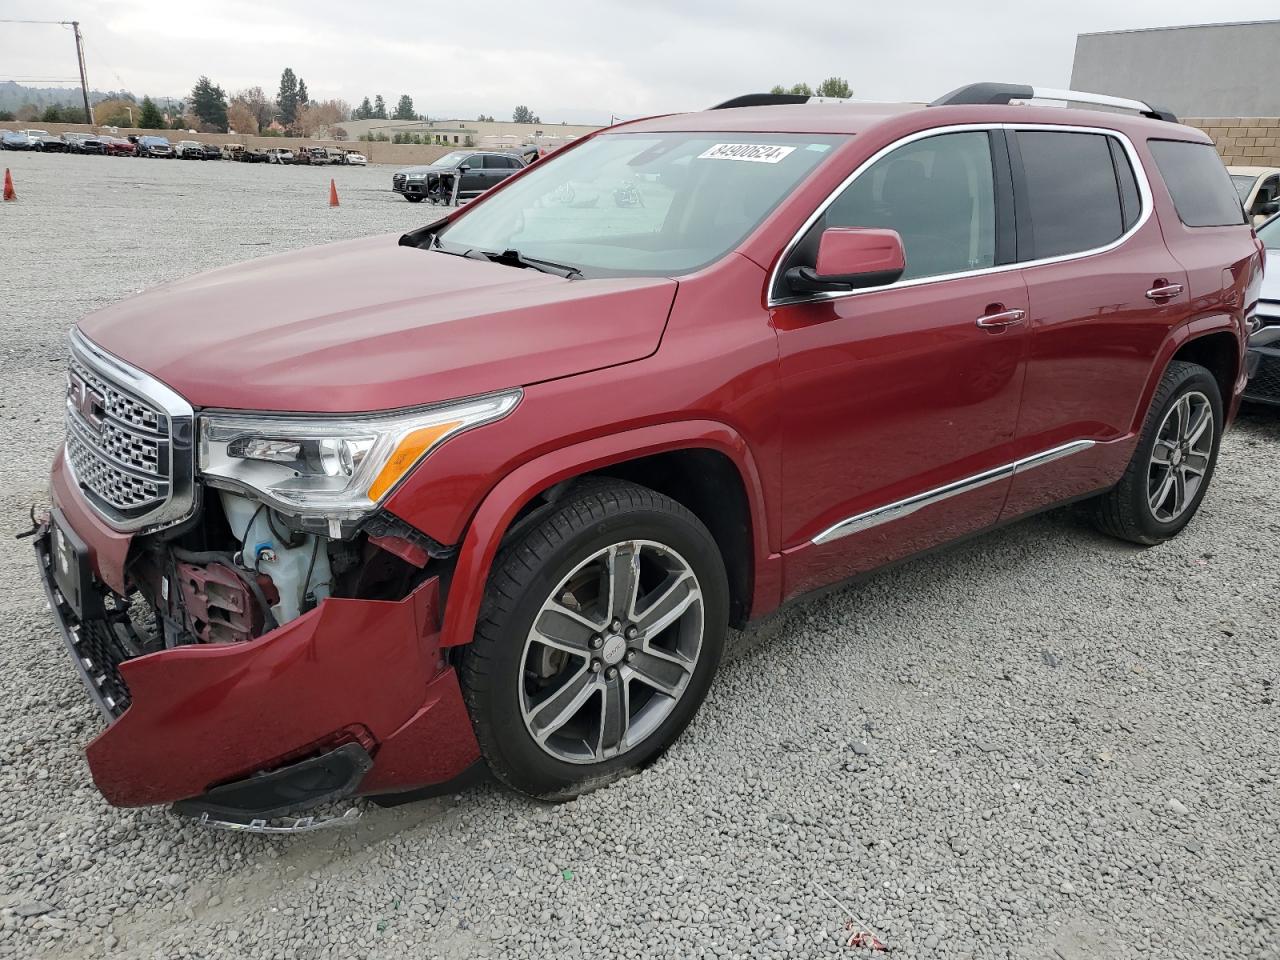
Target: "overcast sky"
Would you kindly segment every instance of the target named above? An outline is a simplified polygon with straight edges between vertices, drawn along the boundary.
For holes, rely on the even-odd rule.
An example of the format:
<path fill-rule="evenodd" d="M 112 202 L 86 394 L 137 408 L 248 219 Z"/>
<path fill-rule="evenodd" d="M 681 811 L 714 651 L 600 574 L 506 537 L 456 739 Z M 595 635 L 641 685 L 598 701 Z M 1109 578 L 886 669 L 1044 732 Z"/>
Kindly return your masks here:
<path fill-rule="evenodd" d="M 482 111 L 507 120 L 514 105 L 524 102 L 545 121 L 607 122 L 611 114 L 625 117 L 702 108 L 733 95 L 837 74 L 848 79 L 859 99 L 927 100 L 964 83 L 983 79 L 1066 87 L 1077 33 L 1154 26 L 1273 18 L 1280 15 L 1276 0 L 1079 0 L 1021 5 L 957 0 L 813 0 L 797 3 L 757 0 L 538 0 L 429 3 L 415 0 L 0 0 L 0 17 L 42 19 L 78 16 L 84 33 L 90 85 L 99 89 L 129 88 L 139 94 L 185 96 L 201 73 L 231 92 L 256 84 L 274 95 L 282 68 L 289 65 L 306 81 L 312 98 L 340 97 L 355 105 L 365 96 L 382 93 L 392 108 L 402 92 L 413 96 L 416 109 L 433 117 L 473 117 Z M 25 81 L 76 76 L 73 43 L 69 27 L 0 24 L 0 78 Z"/>

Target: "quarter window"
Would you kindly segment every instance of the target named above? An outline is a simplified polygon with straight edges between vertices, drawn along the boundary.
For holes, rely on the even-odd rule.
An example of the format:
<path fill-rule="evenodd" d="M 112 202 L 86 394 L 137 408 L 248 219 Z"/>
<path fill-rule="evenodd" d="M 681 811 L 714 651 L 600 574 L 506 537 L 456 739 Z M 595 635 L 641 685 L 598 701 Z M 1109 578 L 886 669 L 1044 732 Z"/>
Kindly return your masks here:
<path fill-rule="evenodd" d="M 1068 255 L 1103 247 L 1119 238 L 1136 218 L 1136 212 L 1127 217 L 1121 201 L 1121 187 L 1109 142 L 1112 138 L 1100 134 L 1048 131 L 1018 131 L 1017 140 L 1025 174 L 1025 198 L 1032 234 L 1032 259 L 1040 259 Z M 1136 182 L 1125 185 L 1132 198 L 1137 193 Z M 1126 162 L 1127 179 L 1134 177 Z"/>
<path fill-rule="evenodd" d="M 1184 141 L 1150 140 L 1149 145 L 1162 178 L 1168 188 L 1180 220 L 1188 227 L 1239 225 L 1245 222 L 1241 199 L 1212 144 Z"/>
<path fill-rule="evenodd" d="M 902 279 L 933 277 L 995 265 L 995 217 L 994 178 L 988 133 L 981 131 L 937 135 L 907 144 L 876 161 L 838 196 L 811 229 L 798 249 L 812 257 L 822 230 L 828 227 L 861 227 L 894 229 L 901 236 L 906 254 L 906 268 Z"/>

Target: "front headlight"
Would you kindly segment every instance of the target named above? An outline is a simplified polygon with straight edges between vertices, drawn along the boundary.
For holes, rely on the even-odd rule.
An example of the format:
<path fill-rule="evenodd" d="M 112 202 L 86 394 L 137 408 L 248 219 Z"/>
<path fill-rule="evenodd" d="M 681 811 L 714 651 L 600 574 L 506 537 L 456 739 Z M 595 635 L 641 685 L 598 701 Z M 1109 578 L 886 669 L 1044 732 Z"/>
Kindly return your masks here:
<path fill-rule="evenodd" d="M 331 521 L 356 520 L 370 513 L 425 455 L 453 435 L 506 416 L 517 405 L 522 393 L 518 390 L 450 404 L 379 414 L 332 417 L 272 414 L 211 413 L 199 417 L 199 460 L 201 476 L 212 485 L 243 489 L 286 515 L 326 518 Z"/>
<path fill-rule="evenodd" d="M 407 175 L 407 180 L 425 180 L 428 175 L 421 173 L 416 173 Z"/>

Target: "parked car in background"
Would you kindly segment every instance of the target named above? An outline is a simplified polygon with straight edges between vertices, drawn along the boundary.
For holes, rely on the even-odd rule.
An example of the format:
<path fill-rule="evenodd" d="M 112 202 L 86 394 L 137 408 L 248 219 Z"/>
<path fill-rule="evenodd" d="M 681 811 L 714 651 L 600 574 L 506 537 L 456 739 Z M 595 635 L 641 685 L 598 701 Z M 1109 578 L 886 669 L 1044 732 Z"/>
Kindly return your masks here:
<path fill-rule="evenodd" d="M 255 147 L 246 147 L 241 154 L 239 158 L 244 162 L 255 163 L 266 163 L 269 159 L 267 151 L 263 149 Z"/>
<path fill-rule="evenodd" d="M 48 131 L 36 129 L 26 129 L 17 131 L 27 136 L 31 142 L 31 149 L 46 152 L 66 152 L 67 144 L 59 138 L 51 135 Z"/>
<path fill-rule="evenodd" d="M 184 140 L 179 142 L 173 147 L 175 156 L 180 159 L 195 160 L 205 160 L 204 144 L 198 141 Z"/>
<path fill-rule="evenodd" d="M 241 826 L 343 796 L 444 788 L 483 768 L 530 796 L 563 800 L 644 767 L 682 734 L 711 686 L 729 626 L 742 627 L 807 594 L 1068 501 L 1083 501 L 1106 534 L 1144 546 L 1175 538 L 1196 515 L 1240 400 L 1247 320 L 1258 298 L 1263 254 L 1210 138 L 1144 103 L 1019 85 L 975 84 L 920 108 L 754 96 L 707 111 L 633 122 L 597 131 L 475 202 L 397 238 L 376 236 L 268 257 L 150 290 L 84 317 L 71 332 L 64 442 L 51 469 L 51 508 L 36 530 L 37 569 L 71 662 L 107 721 L 86 752 L 96 786 L 117 806 L 178 802 L 180 813 Z M 560 198 L 581 189 L 605 196 L 632 182 L 645 202 L 561 211 Z M 1107 111 L 1012 105 L 1034 98 L 1096 103 Z M 439 170 L 489 169 L 464 153 Z"/>
<path fill-rule="evenodd" d="M 345 162 L 350 165 L 359 165 L 363 166 L 367 165 L 367 158 L 360 152 L 352 150 L 345 151 L 346 160 Z"/>
<path fill-rule="evenodd" d="M 26 133 L 12 130 L 2 130 L 0 134 L 0 146 L 7 150 L 31 150 L 34 146 L 34 142 Z"/>
<path fill-rule="evenodd" d="M 429 199 L 433 202 L 446 202 L 452 194 L 454 178 L 459 178 L 457 197 L 461 199 L 477 196 L 524 167 L 524 161 L 512 154 L 462 150 L 449 153 L 428 165 L 403 168 L 393 174 L 392 189 L 411 202 Z"/>
<path fill-rule="evenodd" d="M 292 164 L 294 160 L 294 154 L 292 150 L 287 148 L 271 148 L 266 151 L 268 162 L 279 164 Z"/>
<path fill-rule="evenodd" d="M 327 165 L 330 161 L 326 150 L 322 147 L 301 147 L 295 151 L 294 164 L 315 165 Z"/>
<path fill-rule="evenodd" d="M 153 135 L 145 135 L 136 137 L 137 156 L 149 158 L 171 158 L 175 156 L 173 147 L 167 138 Z"/>
<path fill-rule="evenodd" d="M 104 154 L 115 156 L 136 156 L 137 150 L 137 145 L 126 138 L 114 136 L 102 136 Z"/>
<path fill-rule="evenodd" d="M 1227 168 L 1245 209 L 1256 225 L 1261 223 L 1280 211 L 1280 168 L 1255 166 L 1231 166 Z"/>
<path fill-rule="evenodd" d="M 1257 235 L 1268 252 L 1263 281 L 1253 322 L 1254 329 L 1249 340 L 1249 381 L 1244 395 L 1247 400 L 1280 406 L 1280 213 L 1273 216 L 1257 228 Z"/>
<path fill-rule="evenodd" d="M 224 157 L 218 144 L 206 143 L 202 145 L 203 157 L 204 160 L 220 160 Z"/>
<path fill-rule="evenodd" d="M 88 154 L 101 154 L 105 152 L 103 140 L 99 137 L 83 133 L 74 133 L 70 132 L 62 134 L 60 139 L 64 142 L 66 151 L 75 153 Z"/>

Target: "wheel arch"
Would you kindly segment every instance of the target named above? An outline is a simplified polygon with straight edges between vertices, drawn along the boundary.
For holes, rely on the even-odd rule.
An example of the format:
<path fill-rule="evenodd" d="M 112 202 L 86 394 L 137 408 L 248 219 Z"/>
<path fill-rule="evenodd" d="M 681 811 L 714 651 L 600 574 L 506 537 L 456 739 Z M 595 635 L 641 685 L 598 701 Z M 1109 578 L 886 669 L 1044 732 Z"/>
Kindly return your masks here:
<path fill-rule="evenodd" d="M 1200 364 L 1210 370 L 1219 386 L 1226 420 L 1230 421 L 1238 401 L 1238 392 L 1243 386 L 1240 381 L 1244 366 L 1244 343 L 1236 320 L 1228 315 L 1215 315 L 1195 319 L 1172 330 L 1164 342 L 1152 368 L 1131 426 L 1133 434 L 1140 434 L 1157 388 L 1172 362 L 1179 360 Z"/>
<path fill-rule="evenodd" d="M 770 553 L 764 491 L 755 459 L 745 440 L 732 427 L 713 421 L 683 421 L 640 428 L 589 440 L 553 451 L 518 467 L 497 483 L 481 502 L 467 528 L 460 545 L 445 610 L 441 646 L 453 646 L 470 642 L 494 558 L 510 530 L 544 493 L 562 494 L 557 488 L 589 476 L 616 476 L 652 487 L 690 508 L 708 527 L 721 549 L 734 593 L 733 622 L 738 623 L 776 607 L 781 586 L 780 560 Z M 734 515 L 735 505 L 746 513 Z"/>

